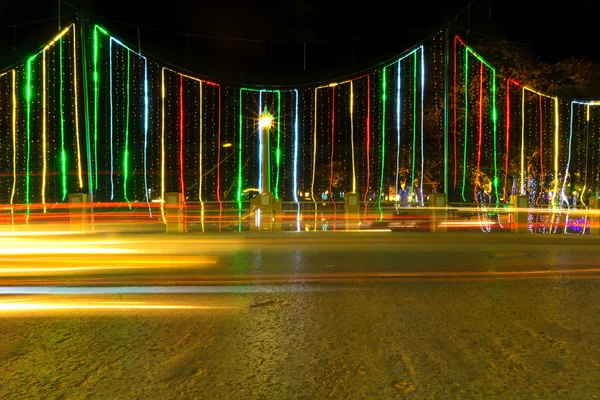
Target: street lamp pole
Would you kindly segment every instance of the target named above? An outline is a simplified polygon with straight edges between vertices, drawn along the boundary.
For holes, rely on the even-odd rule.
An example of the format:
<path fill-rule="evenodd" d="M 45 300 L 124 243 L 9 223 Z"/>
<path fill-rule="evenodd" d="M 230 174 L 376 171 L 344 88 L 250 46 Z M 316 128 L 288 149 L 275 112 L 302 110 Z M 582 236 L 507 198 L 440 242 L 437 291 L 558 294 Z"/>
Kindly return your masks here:
<path fill-rule="evenodd" d="M 260 117 L 259 122 L 260 147 L 259 152 L 261 167 L 260 169 L 259 186 L 260 193 L 271 193 L 270 182 L 270 130 L 273 119 L 265 107 L 265 110 Z"/>

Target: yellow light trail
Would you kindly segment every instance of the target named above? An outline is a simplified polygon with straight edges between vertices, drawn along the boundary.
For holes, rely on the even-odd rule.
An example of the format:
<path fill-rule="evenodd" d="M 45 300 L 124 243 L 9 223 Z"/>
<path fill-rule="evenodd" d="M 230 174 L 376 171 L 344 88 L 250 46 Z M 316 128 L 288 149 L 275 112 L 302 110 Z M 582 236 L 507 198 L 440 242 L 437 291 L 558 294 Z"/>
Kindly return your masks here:
<path fill-rule="evenodd" d="M 108 310 L 112 309 L 121 310 L 131 309 L 152 310 L 174 310 L 178 309 L 182 310 L 189 309 L 232 309 L 237 307 L 227 306 L 206 306 L 184 305 L 160 304 L 141 303 L 121 302 L 75 303 L 63 302 L 13 302 L 9 303 L 0 303 L 0 312 L 29 311 L 60 310 Z"/>
<path fill-rule="evenodd" d="M 46 248 L 47 247 L 27 247 L 23 248 L 6 248 L 0 249 L 0 256 L 11 255 L 28 255 L 37 254 L 41 255 L 58 254 L 86 254 L 90 255 L 107 254 L 129 254 L 138 253 L 138 251 L 133 249 L 96 248 L 74 247 Z"/>

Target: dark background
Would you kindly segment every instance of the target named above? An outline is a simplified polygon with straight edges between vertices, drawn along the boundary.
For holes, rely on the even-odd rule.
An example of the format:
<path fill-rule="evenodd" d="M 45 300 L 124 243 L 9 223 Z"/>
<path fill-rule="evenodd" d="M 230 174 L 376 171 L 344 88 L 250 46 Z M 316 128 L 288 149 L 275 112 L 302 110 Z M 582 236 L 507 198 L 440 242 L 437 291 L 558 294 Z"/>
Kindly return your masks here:
<path fill-rule="evenodd" d="M 423 40 L 450 22 L 468 40 L 497 40 L 500 47 L 505 40 L 527 43 L 532 53 L 550 63 L 572 56 L 599 60 L 598 45 L 600 30 L 596 25 L 598 13 L 591 1 L 565 1 L 561 2 L 533 1 L 496 0 L 359 2 L 355 8 L 350 1 L 282 1 L 272 2 L 228 1 L 160 1 L 71 0 L 61 3 L 62 26 L 75 18 L 75 11 L 82 11 L 93 22 L 102 24 L 114 35 L 137 47 L 139 26 L 141 48 L 146 54 L 202 76 L 224 82 L 273 85 L 302 84 L 340 78 L 384 62 Z M 0 0 L 0 69 L 20 61 L 51 38 L 58 30 L 58 0 Z M 304 45 L 306 41 L 306 70 L 304 64 Z"/>

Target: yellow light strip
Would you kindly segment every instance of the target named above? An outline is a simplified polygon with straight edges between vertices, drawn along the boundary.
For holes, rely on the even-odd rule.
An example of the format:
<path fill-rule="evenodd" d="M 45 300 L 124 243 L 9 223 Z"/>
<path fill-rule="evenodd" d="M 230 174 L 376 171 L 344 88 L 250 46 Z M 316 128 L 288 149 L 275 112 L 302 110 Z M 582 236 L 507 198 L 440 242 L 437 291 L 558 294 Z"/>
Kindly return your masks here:
<path fill-rule="evenodd" d="M 6 248 L 0 249 L 0 255 L 4 256 L 8 255 L 12 256 L 17 255 L 29 255 L 33 254 L 37 255 L 58 254 L 129 254 L 137 253 L 137 251 L 132 249 L 97 248 L 93 249 L 82 247 L 62 247 L 58 248 L 38 247 L 29 247 L 25 248 Z"/>
<path fill-rule="evenodd" d="M 4 303 L 0 304 L 0 311 L 32 311 L 55 310 L 73 310 L 77 309 L 81 310 L 104 309 L 141 309 L 145 310 L 156 309 L 158 310 L 163 309 L 215 309 L 230 309 L 235 308 L 230 306 L 203 306 L 158 304 L 121 302 L 100 302 L 95 304 L 87 302 L 83 303 L 70 303 L 52 302 L 44 303 L 13 302 L 9 303 Z"/>
<path fill-rule="evenodd" d="M 356 176 L 355 159 L 354 136 L 353 134 L 354 130 L 353 121 L 353 96 L 354 98 L 353 89 L 353 81 L 350 81 L 350 123 L 351 139 L 351 143 L 352 161 L 353 173 L 352 192 L 356 193 Z"/>
<path fill-rule="evenodd" d="M 78 108 L 78 93 L 77 76 L 77 60 L 76 56 L 77 52 L 76 45 L 76 33 L 75 24 L 72 24 L 73 30 L 73 57 L 74 61 L 73 66 L 74 91 L 75 115 L 75 126 L 77 146 L 77 152 L 78 156 L 77 158 L 78 174 L 79 188 L 83 188 L 82 170 L 81 163 L 80 135 L 79 131 Z"/>

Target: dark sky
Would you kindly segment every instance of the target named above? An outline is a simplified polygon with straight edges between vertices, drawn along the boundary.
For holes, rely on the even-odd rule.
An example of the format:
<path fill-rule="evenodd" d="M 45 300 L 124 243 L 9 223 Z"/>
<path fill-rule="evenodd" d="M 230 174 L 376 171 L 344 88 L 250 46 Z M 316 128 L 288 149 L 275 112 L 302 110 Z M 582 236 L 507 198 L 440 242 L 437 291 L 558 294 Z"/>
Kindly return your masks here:
<path fill-rule="evenodd" d="M 480 35 L 529 43 L 533 53 L 552 63 L 568 56 L 599 58 L 600 29 L 595 26 L 598 15 L 592 1 L 560 1 L 561 7 L 552 7 L 550 2 L 537 0 L 477 0 L 472 4 L 470 13 L 464 12 L 455 20 L 456 14 L 465 8 L 470 0 L 455 1 L 425 0 L 418 1 L 360 2 L 360 7 L 349 7 L 350 1 L 284 1 L 270 2 L 234 1 L 156 1 L 160 6 L 148 6 L 155 1 L 70 0 L 62 4 L 63 24 L 73 18 L 71 5 L 87 13 L 117 36 L 137 46 L 137 28 L 139 24 L 142 50 L 154 56 L 202 75 L 221 80 L 270 85 L 313 82 L 347 75 L 384 61 L 412 46 L 449 21 L 463 29 L 470 27 L 473 39 Z M 57 30 L 57 19 L 13 27 L 31 21 L 56 17 L 58 0 L 0 0 L 0 69 L 20 60 L 50 38 Z M 306 71 L 304 67 L 303 42 L 307 42 Z M 215 37 L 241 38 L 255 41 L 221 40 Z M 180 32 L 209 37 L 187 36 L 173 32 Z"/>

